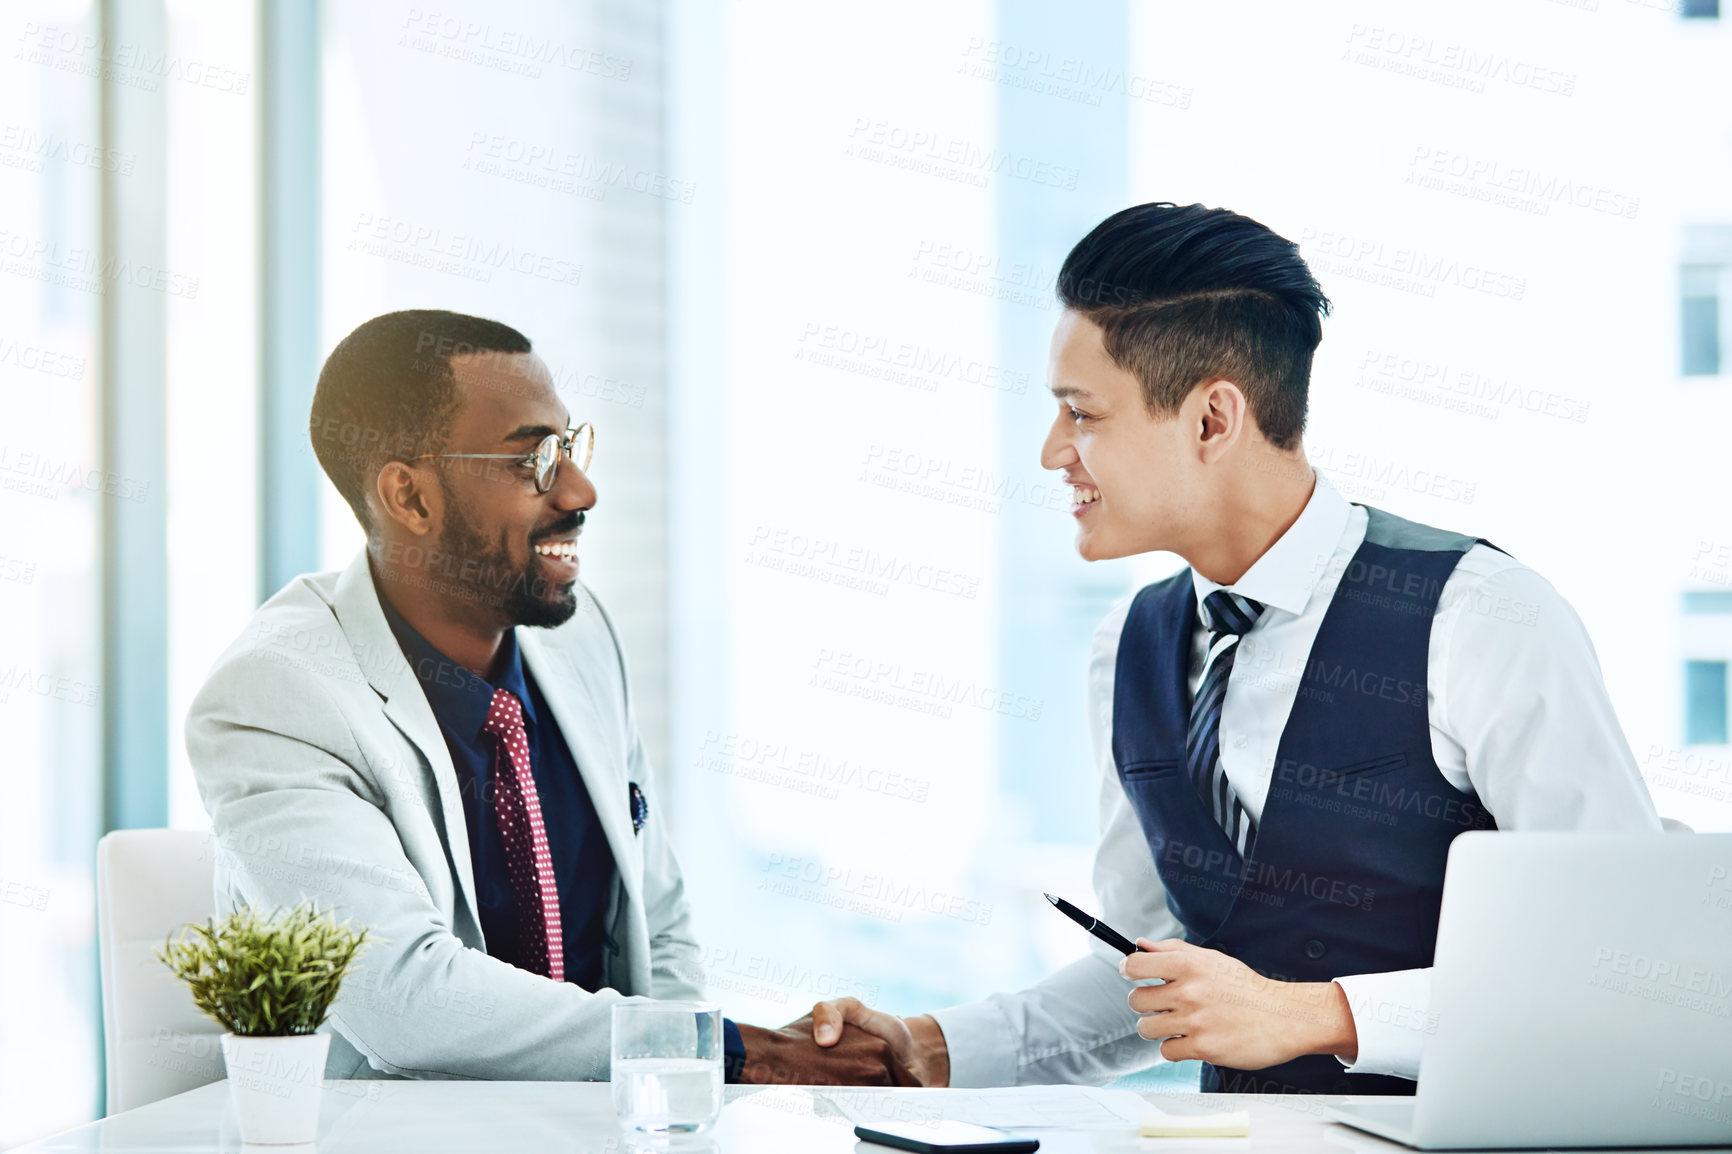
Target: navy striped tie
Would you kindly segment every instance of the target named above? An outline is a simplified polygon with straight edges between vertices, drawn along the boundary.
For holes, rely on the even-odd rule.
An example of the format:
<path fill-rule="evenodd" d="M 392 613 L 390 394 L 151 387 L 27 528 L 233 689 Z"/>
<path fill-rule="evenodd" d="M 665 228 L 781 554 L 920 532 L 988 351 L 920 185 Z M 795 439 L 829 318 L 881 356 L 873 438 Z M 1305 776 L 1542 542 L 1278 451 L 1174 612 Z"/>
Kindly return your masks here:
<path fill-rule="evenodd" d="M 1204 599 L 1201 608 L 1202 623 L 1211 630 L 1203 677 L 1192 703 L 1186 742 L 1187 769 L 1200 797 L 1242 856 L 1255 826 L 1230 786 L 1221 763 L 1219 730 L 1222 706 L 1240 637 L 1252 627 L 1264 610 L 1263 603 L 1218 588 Z"/>

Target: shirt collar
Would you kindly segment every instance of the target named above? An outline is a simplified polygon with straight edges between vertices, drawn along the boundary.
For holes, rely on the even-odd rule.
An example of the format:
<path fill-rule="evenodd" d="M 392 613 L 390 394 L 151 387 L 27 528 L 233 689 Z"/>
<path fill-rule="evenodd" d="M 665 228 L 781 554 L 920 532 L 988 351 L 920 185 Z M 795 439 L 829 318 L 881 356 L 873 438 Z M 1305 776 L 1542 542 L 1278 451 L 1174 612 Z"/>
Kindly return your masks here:
<path fill-rule="evenodd" d="M 1314 491 L 1295 523 L 1229 588 L 1232 592 L 1298 616 L 1304 609 L 1336 549 L 1348 523 L 1351 506 L 1320 472 L 1313 469 L 1315 480 Z M 1211 592 L 1224 587 L 1199 574 L 1193 567 L 1193 583 L 1199 605 Z"/>
<path fill-rule="evenodd" d="M 507 630 L 503 640 L 503 670 L 496 685 L 445 655 L 419 633 L 382 596 L 378 599 L 387 621 L 440 724 L 474 740 L 482 733 L 496 688 L 510 690 L 520 700 L 526 727 L 533 727 L 536 719 L 514 630 Z"/>

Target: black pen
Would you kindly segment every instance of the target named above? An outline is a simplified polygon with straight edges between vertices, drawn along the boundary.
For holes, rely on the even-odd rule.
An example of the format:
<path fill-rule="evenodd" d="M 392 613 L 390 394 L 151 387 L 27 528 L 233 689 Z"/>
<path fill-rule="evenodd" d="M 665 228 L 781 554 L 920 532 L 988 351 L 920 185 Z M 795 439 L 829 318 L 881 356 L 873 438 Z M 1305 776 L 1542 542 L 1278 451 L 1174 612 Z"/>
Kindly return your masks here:
<path fill-rule="evenodd" d="M 1105 943 L 1127 955 L 1139 951 L 1139 947 L 1104 923 L 1055 895 L 1046 892 L 1045 897 L 1057 910 Z"/>

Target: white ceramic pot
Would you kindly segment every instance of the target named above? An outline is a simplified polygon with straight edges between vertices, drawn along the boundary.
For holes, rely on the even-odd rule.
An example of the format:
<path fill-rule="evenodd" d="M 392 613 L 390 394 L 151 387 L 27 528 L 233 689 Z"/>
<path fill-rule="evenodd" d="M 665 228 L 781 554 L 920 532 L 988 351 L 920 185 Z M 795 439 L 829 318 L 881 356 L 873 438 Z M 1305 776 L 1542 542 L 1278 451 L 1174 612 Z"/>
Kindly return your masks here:
<path fill-rule="evenodd" d="M 229 1083 L 243 1141 L 248 1144 L 279 1145 L 310 1143 L 316 1140 L 323 1078 L 330 1038 L 326 1033 L 272 1037 L 250 1037 L 224 1033 L 221 1039 Z"/>

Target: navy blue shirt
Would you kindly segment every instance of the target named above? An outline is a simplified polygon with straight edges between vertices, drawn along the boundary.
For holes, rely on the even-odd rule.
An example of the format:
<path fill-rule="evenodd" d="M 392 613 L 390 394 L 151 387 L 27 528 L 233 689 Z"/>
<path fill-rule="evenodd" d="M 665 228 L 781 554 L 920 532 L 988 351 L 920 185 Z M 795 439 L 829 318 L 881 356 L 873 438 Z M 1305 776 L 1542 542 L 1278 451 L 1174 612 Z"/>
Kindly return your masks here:
<path fill-rule="evenodd" d="M 591 991 L 601 988 L 606 911 L 615 876 L 615 862 L 586 787 L 553 715 L 522 662 L 513 631 L 505 633 L 502 670 L 496 685 L 439 652 L 381 597 L 385 616 L 426 695 L 452 758 L 463 802 L 482 929 L 490 955 L 520 966 L 518 916 L 512 897 L 501 834 L 494 810 L 492 772 L 495 742 L 483 729 L 496 688 L 512 691 L 521 701 L 533 775 L 556 881 L 563 934 L 565 980 Z"/>

